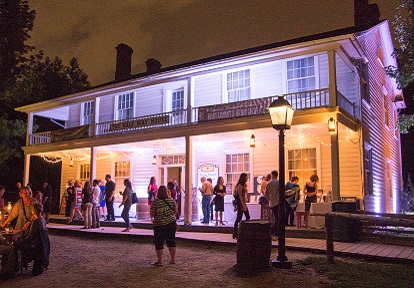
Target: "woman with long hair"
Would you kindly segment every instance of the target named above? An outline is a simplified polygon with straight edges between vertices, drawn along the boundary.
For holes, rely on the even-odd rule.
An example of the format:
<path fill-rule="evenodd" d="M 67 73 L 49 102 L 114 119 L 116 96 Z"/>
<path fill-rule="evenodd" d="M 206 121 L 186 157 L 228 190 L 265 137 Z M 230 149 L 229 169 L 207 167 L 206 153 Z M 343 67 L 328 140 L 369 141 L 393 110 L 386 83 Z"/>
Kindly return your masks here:
<path fill-rule="evenodd" d="M 163 266 L 163 246 L 165 241 L 169 250 L 170 258 L 170 264 L 175 264 L 176 244 L 175 238 L 176 228 L 176 220 L 175 216 L 177 212 L 177 208 L 176 203 L 172 198 L 168 197 L 167 187 L 161 185 L 158 190 L 158 196 L 152 204 L 150 210 L 150 214 L 153 219 L 154 237 L 154 241 L 157 257 L 157 261 L 152 264 L 158 266 Z"/>
<path fill-rule="evenodd" d="M 214 188 L 214 192 L 215 198 L 214 197 L 215 209 L 215 217 L 216 221 L 215 226 L 218 226 L 218 215 L 220 218 L 220 223 L 221 225 L 225 225 L 223 221 L 224 203 L 224 197 L 226 194 L 226 187 L 224 184 L 224 180 L 222 176 L 219 176 L 217 180 L 217 184 Z"/>
<path fill-rule="evenodd" d="M 157 193 L 158 187 L 156 183 L 156 179 L 153 175 L 150 179 L 150 181 L 147 189 L 148 197 L 148 205 L 152 206 L 151 205 L 153 201 L 154 201 L 157 196 Z"/>
<path fill-rule="evenodd" d="M 317 195 L 319 178 L 316 174 L 314 174 L 310 176 L 310 181 L 307 181 L 303 190 L 304 195 L 306 196 L 305 201 L 305 208 L 304 225 L 307 229 L 309 213 L 311 205 L 311 203 L 315 203 L 317 202 L 317 198 L 316 193 Z"/>
<path fill-rule="evenodd" d="M 17 221 L 15 225 L 14 230 L 24 230 L 28 229 L 31 223 L 33 205 L 37 202 L 35 199 L 31 197 L 31 191 L 26 187 L 24 187 L 19 190 L 19 195 L 21 199 L 14 205 L 12 210 L 7 219 L 3 223 L 1 227 L 3 228 L 10 222 L 17 217 Z"/>
<path fill-rule="evenodd" d="M 246 220 L 250 220 L 250 216 L 248 208 L 246 203 L 247 197 L 247 187 L 248 175 L 245 173 L 241 173 L 241 174 L 237 183 L 234 192 L 234 196 L 236 200 L 237 204 L 237 210 L 236 208 L 237 214 L 236 219 L 234 225 L 233 239 L 237 239 L 238 235 L 237 231 L 239 223 L 241 220 L 244 214 L 246 218 Z"/>
<path fill-rule="evenodd" d="M 81 195 L 82 201 L 82 208 L 84 221 L 85 227 L 84 225 L 83 229 L 91 229 L 92 223 L 92 206 L 93 208 L 92 201 L 92 189 L 89 181 L 85 182 L 84 187 L 82 190 L 82 197 Z"/>
<path fill-rule="evenodd" d="M 121 216 L 124 220 L 126 224 L 126 228 L 121 232 L 129 232 L 129 230 L 133 227 L 130 223 L 129 216 L 129 211 L 132 205 L 132 185 L 130 180 L 125 178 L 124 182 L 125 188 L 123 194 L 122 192 L 123 199 L 119 207 L 124 206 Z"/>

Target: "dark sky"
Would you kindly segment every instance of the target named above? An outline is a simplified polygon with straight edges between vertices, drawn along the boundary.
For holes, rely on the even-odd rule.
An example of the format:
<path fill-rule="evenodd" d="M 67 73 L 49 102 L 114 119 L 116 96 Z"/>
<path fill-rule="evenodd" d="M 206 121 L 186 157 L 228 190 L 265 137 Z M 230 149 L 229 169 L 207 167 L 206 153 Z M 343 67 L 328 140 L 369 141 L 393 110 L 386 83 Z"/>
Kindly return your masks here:
<path fill-rule="evenodd" d="M 353 25 L 353 0 L 291 0 L 287 1 L 275 0 L 98 0 L 29 0 L 29 6 L 37 11 L 34 29 L 31 33 L 30 44 L 45 51 L 47 56 L 59 56 L 67 66 L 70 58 L 75 57 L 88 75 L 93 86 L 114 80 L 116 52 L 115 47 L 120 43 L 125 43 L 134 48 L 132 74 L 145 71 L 145 61 L 149 58 L 157 58 L 165 67 L 220 54 L 317 33 L 347 27 Z M 377 3 L 380 9 L 382 19 L 394 20 L 395 9 L 399 4 L 400 0 L 378 0 L 373 2 Z"/>

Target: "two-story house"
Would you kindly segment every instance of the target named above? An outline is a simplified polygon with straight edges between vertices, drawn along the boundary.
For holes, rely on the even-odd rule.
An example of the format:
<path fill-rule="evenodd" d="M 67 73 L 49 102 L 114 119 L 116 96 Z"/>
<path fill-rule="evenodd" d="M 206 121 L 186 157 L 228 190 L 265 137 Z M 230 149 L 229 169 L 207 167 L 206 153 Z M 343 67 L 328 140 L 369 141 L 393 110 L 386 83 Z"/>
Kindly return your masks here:
<path fill-rule="evenodd" d="M 186 223 L 197 220 L 197 189 L 200 175 L 223 176 L 230 194 L 240 174 L 245 171 L 249 176 L 249 192 L 255 192 L 257 179 L 278 167 L 278 135 L 272 127 L 267 108 L 276 95 L 284 95 L 295 110 L 291 129 L 286 131 L 285 148 L 285 177 L 299 176 L 301 188 L 313 173 L 318 174 L 324 195 L 332 189 L 333 201 L 345 197 L 359 198 L 364 209 L 377 212 L 398 212 L 398 196 L 402 186 L 400 138 L 397 128 L 398 110 L 404 106 L 402 95 L 393 79 L 389 78 L 384 71 L 384 66 L 397 65 L 391 55 L 393 48 L 388 21 L 382 21 L 371 25 L 357 26 L 285 41 L 221 55 L 163 69 L 156 59 L 147 60 L 148 72 L 130 76 L 132 48 L 122 43 L 118 47 L 116 81 L 98 86 L 89 90 L 18 108 L 28 115 L 27 143 L 25 147 L 25 184 L 29 179 L 30 157 L 41 157 L 46 161 L 62 164 L 61 183 L 62 193 L 68 180 L 90 181 L 95 178 L 103 179 L 106 174 L 111 174 L 117 185 L 117 200 L 120 201 L 119 191 L 124 190 L 123 179 L 129 178 L 140 199 L 137 209 L 137 219 L 148 217 L 146 199 L 150 176 L 156 176 L 158 185 L 165 184 L 175 175 L 187 193 L 182 193 L 181 207 Z M 33 131 L 33 121 L 38 115 L 64 123 L 64 129 L 40 132 Z"/>

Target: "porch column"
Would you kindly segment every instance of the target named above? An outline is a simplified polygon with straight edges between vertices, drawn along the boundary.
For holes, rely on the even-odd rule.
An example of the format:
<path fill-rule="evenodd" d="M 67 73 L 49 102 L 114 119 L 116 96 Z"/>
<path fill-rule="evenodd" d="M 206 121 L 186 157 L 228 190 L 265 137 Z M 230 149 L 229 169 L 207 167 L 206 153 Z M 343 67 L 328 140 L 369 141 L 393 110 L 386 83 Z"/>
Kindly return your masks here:
<path fill-rule="evenodd" d="M 333 201 L 340 201 L 340 182 L 339 155 L 339 151 L 338 130 L 338 123 L 335 118 L 335 131 L 330 132 L 331 146 L 331 167 L 332 189 L 332 195 Z"/>
<path fill-rule="evenodd" d="M 191 123 L 192 115 L 193 100 L 194 88 L 194 78 L 191 77 L 187 79 L 187 125 Z"/>
<path fill-rule="evenodd" d="M 31 155 L 25 153 L 24 158 L 24 170 L 23 181 L 22 185 L 24 188 L 29 181 L 30 163 L 30 159 Z"/>
<path fill-rule="evenodd" d="M 94 112 L 92 115 L 92 119 L 91 123 L 90 128 L 91 137 L 95 137 L 96 133 L 96 127 L 97 121 L 99 118 L 99 110 L 100 98 L 96 98 L 94 101 L 94 107 L 93 105 Z"/>
<path fill-rule="evenodd" d="M 192 179 L 193 181 L 192 174 L 192 167 L 193 169 L 192 160 L 192 137 L 187 135 L 185 137 L 186 144 L 185 163 L 185 180 L 186 178 L 185 186 L 185 190 L 184 213 L 184 224 L 187 225 L 191 225 L 192 223 Z"/>
<path fill-rule="evenodd" d="M 29 146 L 30 144 L 30 135 L 32 134 L 33 126 L 33 113 L 31 112 L 29 113 L 28 114 L 27 124 L 26 139 L 26 146 Z"/>
<path fill-rule="evenodd" d="M 337 106 L 337 95 L 336 74 L 336 70 L 335 51 L 333 50 L 328 51 L 328 52 L 329 82 L 329 106 L 332 107 Z"/>
<path fill-rule="evenodd" d="M 90 161 L 90 182 L 92 185 L 92 182 L 95 178 L 96 180 L 96 154 L 97 148 L 95 147 L 91 147 L 91 151 L 90 156 L 91 154 Z"/>

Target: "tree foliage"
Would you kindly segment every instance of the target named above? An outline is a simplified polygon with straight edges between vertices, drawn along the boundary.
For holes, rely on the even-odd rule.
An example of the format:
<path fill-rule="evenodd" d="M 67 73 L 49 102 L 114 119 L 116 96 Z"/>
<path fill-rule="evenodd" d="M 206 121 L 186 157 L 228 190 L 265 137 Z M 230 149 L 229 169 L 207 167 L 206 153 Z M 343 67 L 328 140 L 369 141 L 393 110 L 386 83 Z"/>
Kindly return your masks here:
<path fill-rule="evenodd" d="M 386 67 L 386 71 L 388 75 L 396 79 L 399 89 L 404 88 L 414 80 L 414 0 L 402 0 L 400 5 L 397 9 L 397 13 L 394 21 L 395 29 L 396 39 L 400 46 L 401 47 L 395 49 L 393 56 L 397 59 L 398 67 L 390 66 Z"/>
<path fill-rule="evenodd" d="M 410 174 L 408 174 L 407 180 L 405 184 L 404 188 L 401 194 L 400 203 L 400 205 L 401 213 L 414 212 L 414 187 L 412 183 Z"/>

